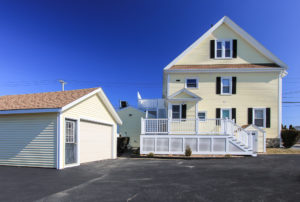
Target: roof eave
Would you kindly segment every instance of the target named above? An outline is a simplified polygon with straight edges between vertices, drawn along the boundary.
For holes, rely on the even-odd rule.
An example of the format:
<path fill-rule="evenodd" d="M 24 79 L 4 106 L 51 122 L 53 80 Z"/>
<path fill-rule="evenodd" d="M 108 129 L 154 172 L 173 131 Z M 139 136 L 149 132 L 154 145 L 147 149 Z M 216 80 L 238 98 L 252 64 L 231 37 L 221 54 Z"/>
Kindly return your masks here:
<path fill-rule="evenodd" d="M 61 108 L 46 108 L 44 109 L 20 109 L 6 110 L 2 110 L 1 109 L 0 114 L 4 115 L 7 114 L 23 114 L 40 113 L 57 113 L 61 112 Z"/>

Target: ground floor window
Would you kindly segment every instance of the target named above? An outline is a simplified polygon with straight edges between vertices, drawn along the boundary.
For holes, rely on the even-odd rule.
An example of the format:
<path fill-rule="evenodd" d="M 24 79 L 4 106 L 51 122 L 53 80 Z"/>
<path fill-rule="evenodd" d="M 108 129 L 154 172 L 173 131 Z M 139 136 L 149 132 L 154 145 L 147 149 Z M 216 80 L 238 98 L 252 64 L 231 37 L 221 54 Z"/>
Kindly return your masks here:
<path fill-rule="evenodd" d="M 223 119 L 227 119 L 225 118 L 230 119 L 232 118 L 232 116 L 231 109 L 222 109 L 221 112 L 221 118 Z"/>
<path fill-rule="evenodd" d="M 265 109 L 261 108 L 254 108 L 253 111 L 253 122 L 256 126 L 261 127 L 265 127 L 266 118 L 265 118 L 266 116 Z"/>
<path fill-rule="evenodd" d="M 172 119 L 186 119 L 186 117 L 187 105 L 185 104 L 175 104 L 173 105 L 172 106 Z"/>
<path fill-rule="evenodd" d="M 198 112 L 198 119 L 201 121 L 205 121 L 206 119 L 206 112 L 205 111 L 202 111 Z"/>

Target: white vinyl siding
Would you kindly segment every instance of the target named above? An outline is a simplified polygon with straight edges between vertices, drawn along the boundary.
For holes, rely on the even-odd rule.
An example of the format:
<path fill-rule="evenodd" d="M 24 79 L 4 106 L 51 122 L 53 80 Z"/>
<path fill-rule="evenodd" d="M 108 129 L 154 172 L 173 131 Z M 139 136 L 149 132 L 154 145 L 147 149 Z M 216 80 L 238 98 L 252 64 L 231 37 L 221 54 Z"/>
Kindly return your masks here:
<path fill-rule="evenodd" d="M 48 113 L 46 114 L 34 114 L 4 115 L 0 115 L 0 165 L 28 166 L 37 167 L 49 167 L 53 168 L 56 167 L 56 147 L 57 125 L 57 113 Z"/>

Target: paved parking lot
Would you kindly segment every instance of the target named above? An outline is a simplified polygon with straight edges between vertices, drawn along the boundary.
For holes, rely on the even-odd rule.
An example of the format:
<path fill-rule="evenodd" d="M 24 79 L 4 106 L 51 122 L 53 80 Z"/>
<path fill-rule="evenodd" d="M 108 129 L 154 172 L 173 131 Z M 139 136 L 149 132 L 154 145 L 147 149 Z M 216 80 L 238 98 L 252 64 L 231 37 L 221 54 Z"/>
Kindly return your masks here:
<path fill-rule="evenodd" d="M 154 159 L 124 159 L 102 161 L 86 164 L 80 166 L 59 171 L 52 169 L 24 168 L 0 166 L 0 201 L 115 201 L 236 201 L 295 201 L 300 199 L 300 155 L 262 155 L 256 158 L 249 157 L 241 158 L 219 159 L 172 160 Z"/>

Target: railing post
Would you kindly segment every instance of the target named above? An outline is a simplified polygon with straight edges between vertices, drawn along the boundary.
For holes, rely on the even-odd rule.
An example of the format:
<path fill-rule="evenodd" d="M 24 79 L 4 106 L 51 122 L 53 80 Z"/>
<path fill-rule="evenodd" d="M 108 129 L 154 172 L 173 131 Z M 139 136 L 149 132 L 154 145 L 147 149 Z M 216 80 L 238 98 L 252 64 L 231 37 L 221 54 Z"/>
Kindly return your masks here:
<path fill-rule="evenodd" d="M 224 121 L 224 135 L 228 134 L 227 133 L 227 130 L 228 118 L 226 117 Z"/>
<path fill-rule="evenodd" d="M 199 119 L 197 117 L 195 120 L 195 125 L 196 123 L 195 128 L 196 132 L 195 130 L 196 134 L 197 135 L 198 135 L 199 123 Z"/>

